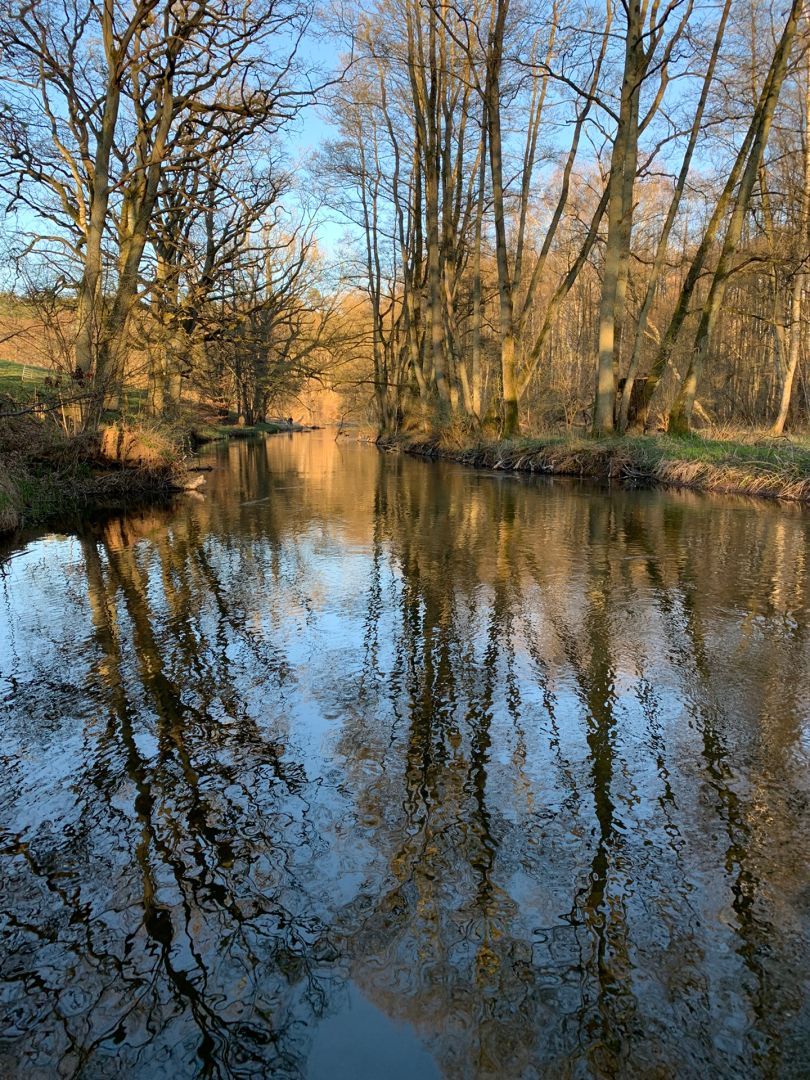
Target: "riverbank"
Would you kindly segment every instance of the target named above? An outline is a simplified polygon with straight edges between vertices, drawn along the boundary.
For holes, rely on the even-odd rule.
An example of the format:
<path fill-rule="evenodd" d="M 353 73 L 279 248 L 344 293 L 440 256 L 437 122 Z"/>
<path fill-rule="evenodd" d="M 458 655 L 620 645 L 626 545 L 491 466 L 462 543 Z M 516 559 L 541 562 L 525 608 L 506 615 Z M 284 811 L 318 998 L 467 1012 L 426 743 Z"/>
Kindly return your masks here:
<path fill-rule="evenodd" d="M 189 429 L 189 434 L 193 445 L 199 446 L 222 440 L 234 438 L 248 438 L 268 434 L 275 434 L 285 431 L 297 430 L 295 428 L 267 422 L 260 422 L 250 425 L 227 422 L 217 423 L 201 421 L 203 422 L 192 422 Z"/>
<path fill-rule="evenodd" d="M 305 429 L 299 426 L 261 422 L 251 426 L 227 422 L 215 423 L 196 410 L 187 409 L 172 421 L 145 420 L 134 418 L 111 418 L 96 430 L 68 436 L 50 412 L 14 412 L 25 404 L 6 396 L 4 409 L 0 406 L 0 535 L 92 508 L 122 506 L 128 503 L 194 489 L 204 484 L 204 478 L 194 463 L 194 452 L 198 447 L 221 440 L 242 439 Z"/>
<path fill-rule="evenodd" d="M 122 387 L 116 410 L 105 411 L 96 431 L 66 434 L 76 421 L 82 394 L 63 387 L 61 378 L 48 368 L 0 361 L 0 535 L 89 509 L 120 506 L 202 486 L 204 478 L 192 462 L 196 448 L 220 440 L 251 438 L 304 428 L 286 421 L 245 424 L 236 413 L 223 414 L 199 404 L 186 402 L 175 409 L 171 418 L 147 418 L 144 388 Z"/>
<path fill-rule="evenodd" d="M 107 424 L 92 432 L 67 435 L 52 419 L 23 414 L 16 416 L 5 415 L 0 423 L 0 534 L 13 532 L 21 527 L 41 524 L 52 518 L 82 511 L 90 507 L 124 505 L 131 501 L 163 496 L 199 486 L 204 479 L 189 468 L 189 442 L 183 429 L 166 425 L 120 421 Z"/>
<path fill-rule="evenodd" d="M 551 475 L 597 478 L 631 485 L 654 484 L 712 492 L 745 495 L 810 503 L 810 442 L 752 436 L 742 440 L 696 437 L 681 439 L 660 435 L 592 439 L 581 436 L 557 435 L 498 442 L 461 443 L 449 435 L 436 435 L 426 438 L 399 436 L 378 440 L 379 447 L 429 458 L 441 458 L 476 467 Z"/>

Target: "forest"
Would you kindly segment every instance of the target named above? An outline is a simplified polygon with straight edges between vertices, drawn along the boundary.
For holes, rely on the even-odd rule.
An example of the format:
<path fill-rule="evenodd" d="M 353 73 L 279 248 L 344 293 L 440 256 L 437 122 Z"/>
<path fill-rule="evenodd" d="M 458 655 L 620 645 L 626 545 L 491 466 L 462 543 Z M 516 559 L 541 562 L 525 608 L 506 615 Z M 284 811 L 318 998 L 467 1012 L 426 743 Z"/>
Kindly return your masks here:
<path fill-rule="evenodd" d="M 337 393 L 341 419 L 372 426 L 381 435 L 454 431 L 461 441 L 553 432 L 739 435 L 743 429 L 762 437 L 801 433 L 808 420 L 807 346 L 810 185 L 808 16 L 801 3 L 555 0 L 551 2 L 394 0 L 314 6 L 307 0 L 100 3 L 90 0 L 4 2 L 0 16 L 0 177 L 6 293 L 0 316 L 0 360 L 38 364 L 52 372 L 26 412 L 86 431 L 130 408 L 134 388 L 139 418 L 173 419 L 190 404 L 250 426 L 289 406 L 304 389 Z M 8 394 L 5 417 L 22 411 Z"/>

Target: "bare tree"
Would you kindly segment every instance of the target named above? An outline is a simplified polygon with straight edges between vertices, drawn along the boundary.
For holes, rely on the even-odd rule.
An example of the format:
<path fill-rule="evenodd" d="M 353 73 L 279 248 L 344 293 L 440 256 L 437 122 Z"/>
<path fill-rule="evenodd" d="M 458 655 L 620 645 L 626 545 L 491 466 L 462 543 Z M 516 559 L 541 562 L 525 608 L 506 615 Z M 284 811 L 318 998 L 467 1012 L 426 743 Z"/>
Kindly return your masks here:
<path fill-rule="evenodd" d="M 760 168 L 775 110 L 787 71 L 790 54 L 797 31 L 803 0 L 794 0 L 777 47 L 749 130 L 751 148 L 744 166 L 718 261 L 704 305 L 687 367 L 669 417 L 669 430 L 674 433 L 683 433 L 689 429 L 699 377 L 705 363 L 716 327 L 738 246 L 748 206 Z"/>
<path fill-rule="evenodd" d="M 6 87 L 1 102 L 0 144 L 5 164 L 1 175 L 12 206 L 23 205 L 53 227 L 50 233 L 38 232 L 31 240 L 36 247 L 61 247 L 76 295 L 75 361 L 80 373 L 93 373 L 102 388 L 120 375 L 121 346 L 139 294 L 139 275 L 161 186 L 176 157 L 188 152 L 184 139 L 191 119 L 203 130 L 236 116 L 250 129 L 276 130 L 301 108 L 309 90 L 292 79 L 298 45 L 309 18 L 308 8 L 297 0 L 269 0 L 234 8 L 225 0 L 206 0 L 186 5 L 146 0 L 123 6 L 108 0 L 100 6 L 92 0 L 33 0 L 18 12 L 7 11 L 0 20 L 0 46 Z"/>
<path fill-rule="evenodd" d="M 646 0 L 631 0 L 623 7 L 626 16 L 624 40 L 625 52 L 618 113 L 614 113 L 616 129 L 612 147 L 608 186 L 608 229 L 606 241 L 599 317 L 597 370 L 593 430 L 597 434 L 613 430 L 621 333 L 625 317 L 636 177 L 638 168 L 639 137 L 654 118 L 662 102 L 669 79 L 669 67 L 674 49 L 686 26 L 692 10 L 692 1 L 670 0 L 664 7 Z M 652 72 L 658 73 L 658 86 L 644 116 L 640 116 L 641 95 L 644 82 Z M 658 55 L 666 34 L 668 21 L 680 10 L 681 14 L 674 30 Z"/>

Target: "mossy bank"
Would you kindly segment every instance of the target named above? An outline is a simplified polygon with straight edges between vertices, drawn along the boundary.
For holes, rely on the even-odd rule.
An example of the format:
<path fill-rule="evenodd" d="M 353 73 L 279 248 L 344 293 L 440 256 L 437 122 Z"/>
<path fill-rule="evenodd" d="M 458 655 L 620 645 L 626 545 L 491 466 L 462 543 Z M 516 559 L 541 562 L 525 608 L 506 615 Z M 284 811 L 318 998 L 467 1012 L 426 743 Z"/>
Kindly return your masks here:
<path fill-rule="evenodd" d="M 423 457 L 442 458 L 477 467 L 552 475 L 596 478 L 627 484 L 655 484 L 713 492 L 729 493 L 810 503 L 810 441 L 750 436 L 743 441 L 695 436 L 682 439 L 656 435 L 594 439 L 560 435 L 495 442 L 466 442 L 449 432 L 426 437 L 398 436 L 377 440 L 382 449 L 395 449 Z"/>

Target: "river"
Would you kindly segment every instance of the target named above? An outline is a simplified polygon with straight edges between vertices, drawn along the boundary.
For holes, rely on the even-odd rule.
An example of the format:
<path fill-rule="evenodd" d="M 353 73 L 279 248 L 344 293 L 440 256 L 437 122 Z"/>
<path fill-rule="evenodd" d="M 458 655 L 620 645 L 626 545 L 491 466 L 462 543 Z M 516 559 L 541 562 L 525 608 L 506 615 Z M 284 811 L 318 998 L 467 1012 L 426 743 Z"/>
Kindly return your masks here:
<path fill-rule="evenodd" d="M 8 1077 L 302 1077 L 311 1080 L 470 1078 L 761 1078 L 810 1076 L 810 512 L 679 492 L 623 490 L 472 470 L 381 452 L 322 432 L 229 443 L 212 449 L 205 496 L 95 521 L 19 543 L 0 563 L 0 1073 Z"/>

